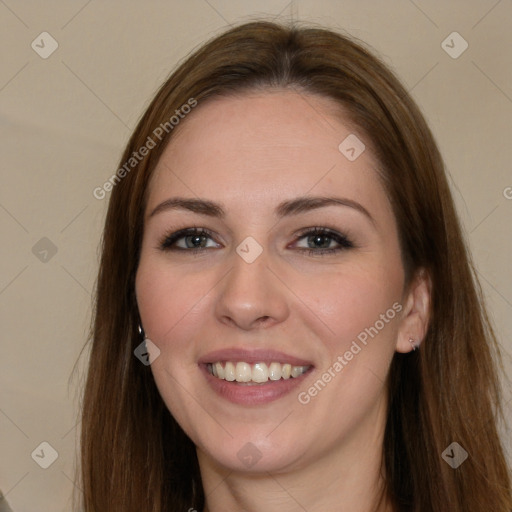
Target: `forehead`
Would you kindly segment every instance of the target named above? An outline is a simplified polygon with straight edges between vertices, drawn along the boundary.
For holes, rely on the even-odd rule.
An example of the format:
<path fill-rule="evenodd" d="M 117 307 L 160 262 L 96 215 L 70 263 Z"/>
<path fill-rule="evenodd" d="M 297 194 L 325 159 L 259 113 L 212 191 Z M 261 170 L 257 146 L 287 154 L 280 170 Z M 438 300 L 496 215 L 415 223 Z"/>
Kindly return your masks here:
<path fill-rule="evenodd" d="M 380 209 L 389 211 L 389 205 L 383 188 L 378 177 L 377 164 L 369 149 L 370 141 L 350 123 L 340 107 L 332 100 L 314 95 L 287 91 L 273 91 L 218 98 L 200 104 L 181 124 L 161 156 L 150 183 L 148 209 L 172 195 L 213 199 L 238 209 L 240 214 L 245 208 L 262 209 L 285 199 L 309 194 L 318 195 L 340 194 L 372 205 L 377 217 Z M 356 136 L 367 147 L 353 162 L 338 148 L 344 140 Z"/>

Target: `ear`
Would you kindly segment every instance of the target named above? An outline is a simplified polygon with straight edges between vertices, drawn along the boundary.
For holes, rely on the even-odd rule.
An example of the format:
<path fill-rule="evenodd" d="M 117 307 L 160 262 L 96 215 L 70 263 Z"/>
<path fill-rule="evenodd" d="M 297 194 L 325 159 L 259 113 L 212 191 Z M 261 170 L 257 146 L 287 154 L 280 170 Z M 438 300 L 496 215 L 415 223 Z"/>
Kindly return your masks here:
<path fill-rule="evenodd" d="M 427 331 L 430 318 L 430 310 L 432 285 L 430 276 L 424 268 L 420 268 L 416 273 L 408 289 L 403 292 L 402 303 L 404 306 L 398 330 L 396 349 L 397 352 L 406 353 L 418 348 L 425 336 Z"/>

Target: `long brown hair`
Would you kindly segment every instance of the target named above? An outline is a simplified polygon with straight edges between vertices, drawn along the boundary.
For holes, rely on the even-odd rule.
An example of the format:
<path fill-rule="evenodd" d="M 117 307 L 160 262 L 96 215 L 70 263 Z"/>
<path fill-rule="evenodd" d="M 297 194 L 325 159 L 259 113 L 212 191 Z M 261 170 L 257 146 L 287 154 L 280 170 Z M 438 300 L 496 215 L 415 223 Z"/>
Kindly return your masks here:
<path fill-rule="evenodd" d="M 461 230 L 437 145 L 417 106 L 392 72 L 361 43 L 325 29 L 282 25 L 261 21 L 237 26 L 210 41 L 184 61 L 159 90 L 135 129 L 121 160 L 120 171 L 113 183 L 102 243 L 88 375 L 83 400 L 81 443 L 81 481 L 84 512 L 130 511 L 147 512 L 202 510 L 205 500 L 194 445 L 171 416 L 157 390 L 149 366 L 142 365 L 132 352 L 141 343 L 134 286 L 141 244 L 147 185 L 160 155 L 176 129 L 168 120 L 184 105 L 196 100 L 198 110 L 206 99 L 257 89 L 281 88 L 328 97 L 339 104 L 372 145 L 397 222 L 407 283 L 421 267 L 431 275 L 432 291 L 429 329 L 419 351 L 407 355 L 395 354 L 389 377 L 389 411 L 383 449 L 386 489 L 397 511 L 508 512 L 512 510 L 510 475 L 496 428 L 501 414 L 498 343 L 485 309 L 482 292 Z M 442 452 L 455 441 L 469 453 L 468 459 L 454 470 L 442 459 Z M 129 161 L 151 137 L 156 144 L 140 161 Z M 154 136 L 156 127 L 166 126 L 161 139 Z"/>

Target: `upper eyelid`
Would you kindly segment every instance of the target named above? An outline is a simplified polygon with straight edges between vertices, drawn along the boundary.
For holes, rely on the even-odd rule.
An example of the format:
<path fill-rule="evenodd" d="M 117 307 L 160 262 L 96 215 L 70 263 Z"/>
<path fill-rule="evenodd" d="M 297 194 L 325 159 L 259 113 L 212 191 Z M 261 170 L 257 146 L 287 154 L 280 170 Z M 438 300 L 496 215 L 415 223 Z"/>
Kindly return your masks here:
<path fill-rule="evenodd" d="M 196 235 L 203 236 L 207 236 L 212 239 L 216 238 L 214 233 L 210 230 L 206 228 L 193 226 L 195 227 L 181 228 L 183 229 L 172 230 L 164 234 L 161 238 L 162 243 L 165 243 L 168 239 L 174 238 L 173 243 L 184 238 L 188 236 L 192 236 Z"/>
<path fill-rule="evenodd" d="M 194 234 L 205 234 L 212 237 L 216 235 L 214 231 L 207 228 L 196 226 L 190 226 L 192 227 L 183 228 L 169 231 L 163 238 L 168 238 L 177 234 L 180 233 L 182 237 Z M 311 227 L 302 228 L 292 235 L 298 237 L 303 237 L 312 232 L 315 233 L 320 232 L 327 235 L 331 234 L 333 235 L 348 236 L 347 234 L 336 229 L 325 226 L 309 226 Z"/>

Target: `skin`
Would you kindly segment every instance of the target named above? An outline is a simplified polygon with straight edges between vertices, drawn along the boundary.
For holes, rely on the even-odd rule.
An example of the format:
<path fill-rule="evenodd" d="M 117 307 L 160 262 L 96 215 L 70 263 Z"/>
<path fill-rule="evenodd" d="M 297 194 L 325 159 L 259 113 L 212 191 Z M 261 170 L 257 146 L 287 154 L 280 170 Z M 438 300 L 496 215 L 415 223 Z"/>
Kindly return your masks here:
<path fill-rule="evenodd" d="M 370 512 L 382 487 L 382 448 L 387 402 L 385 383 L 394 351 L 407 352 L 412 349 L 409 339 L 422 340 L 427 328 L 430 291 L 428 278 L 420 275 L 406 290 L 395 217 L 376 171 L 377 165 L 366 139 L 366 150 L 352 163 L 337 148 L 351 132 L 364 142 L 367 137 L 350 126 L 329 99 L 282 90 L 250 93 L 205 102 L 186 118 L 163 153 L 149 186 L 140 263 L 136 278 L 137 299 L 145 334 L 161 351 L 151 366 L 158 389 L 169 410 L 196 445 L 209 511 L 241 511 L 336 510 Z M 214 393 L 198 366 L 198 359 L 211 351 L 230 347 L 275 349 L 311 361 L 314 367 L 298 390 L 268 404 L 251 406 L 233 404 Z M 358 334 L 374 324 L 397 302 L 402 310 L 380 330 L 344 368 L 306 404 L 300 403 L 296 393 L 307 390 L 348 350 Z M 283 201 L 305 196 L 336 196 L 356 201 L 369 212 L 373 221 L 353 207 L 333 205 L 279 218 L 274 209 Z M 161 250 L 160 241 L 171 232 L 193 226 L 210 229 L 214 236 L 202 240 L 208 247 L 201 252 Z M 322 255 L 305 253 L 301 248 L 319 249 L 313 238 L 300 238 L 301 229 L 322 226 L 346 235 L 356 247 Z M 206 199 L 221 204 L 226 216 L 219 218 L 180 209 L 169 209 L 150 215 L 160 203 L 174 197 Z M 250 265 L 235 250 L 248 235 L 256 239 L 263 251 Z M 249 469 L 236 454 L 250 441 L 261 458 Z M 377 510 L 391 510 L 390 503 L 383 502 Z M 329 248 L 340 246 L 335 240 L 327 238 Z"/>

